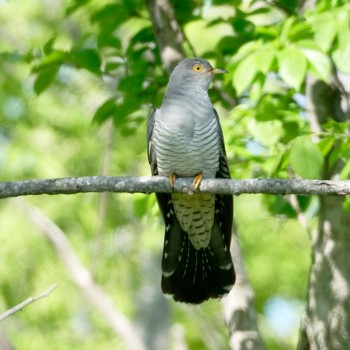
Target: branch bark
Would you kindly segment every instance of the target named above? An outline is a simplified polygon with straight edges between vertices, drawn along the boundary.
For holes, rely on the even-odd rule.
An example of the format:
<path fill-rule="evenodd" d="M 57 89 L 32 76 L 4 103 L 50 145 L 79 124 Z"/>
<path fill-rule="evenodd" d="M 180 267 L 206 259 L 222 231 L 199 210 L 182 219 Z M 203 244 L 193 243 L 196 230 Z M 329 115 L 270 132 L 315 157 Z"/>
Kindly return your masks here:
<path fill-rule="evenodd" d="M 91 177 L 65 178 L 47 179 L 39 179 L 10 182 L 0 182 L 0 198 L 5 198 L 32 195 L 43 195 L 72 194 L 92 192 L 108 192 L 147 193 L 158 192 L 165 193 L 178 192 L 190 194 L 194 193 L 193 178 L 178 178 L 173 189 L 170 187 L 169 180 L 164 177 L 119 177 L 93 176 Z M 346 196 L 350 195 L 350 181 L 324 180 L 295 180 L 273 179 L 254 179 L 238 180 L 216 179 L 206 179 L 201 182 L 200 188 L 196 191 L 204 193 L 221 194 L 232 194 L 236 195 L 245 194 L 262 194 L 285 195 L 287 194 L 333 196 Z"/>

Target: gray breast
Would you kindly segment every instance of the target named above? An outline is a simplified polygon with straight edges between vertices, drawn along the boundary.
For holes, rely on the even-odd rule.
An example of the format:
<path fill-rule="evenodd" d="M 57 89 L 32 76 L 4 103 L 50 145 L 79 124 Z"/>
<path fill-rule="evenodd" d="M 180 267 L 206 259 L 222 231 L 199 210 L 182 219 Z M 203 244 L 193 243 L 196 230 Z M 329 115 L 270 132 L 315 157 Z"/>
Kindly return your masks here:
<path fill-rule="evenodd" d="M 215 176 L 219 166 L 219 148 L 220 150 L 218 126 L 212 106 L 204 105 L 198 105 L 196 109 L 190 109 L 186 106 L 182 104 L 177 105 L 173 104 L 170 108 L 163 108 L 157 111 L 153 133 L 153 141 L 155 149 L 159 174 L 163 176 L 168 176 L 172 174 L 179 176 L 191 177 L 201 172 L 208 178 Z"/>

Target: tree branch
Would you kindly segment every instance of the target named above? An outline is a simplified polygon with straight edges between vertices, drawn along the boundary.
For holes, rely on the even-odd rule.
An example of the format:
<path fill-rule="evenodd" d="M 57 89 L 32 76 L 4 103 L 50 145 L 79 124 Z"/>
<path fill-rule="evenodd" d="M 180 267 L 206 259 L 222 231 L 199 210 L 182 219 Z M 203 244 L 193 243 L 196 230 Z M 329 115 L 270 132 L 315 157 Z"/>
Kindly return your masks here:
<path fill-rule="evenodd" d="M 0 182 L 0 198 L 5 198 L 29 195 L 39 195 L 46 194 L 50 195 L 65 194 L 71 194 L 91 192 L 112 192 L 145 193 L 160 192 L 164 193 L 177 192 L 192 194 L 194 190 L 193 185 L 193 178 L 178 178 L 173 189 L 170 187 L 168 179 L 164 177 L 119 177 L 94 176 L 90 177 L 67 178 L 45 179 L 41 179 L 10 182 Z M 295 180 L 273 179 L 254 179 L 238 180 L 216 179 L 207 179 L 202 181 L 198 192 L 222 194 L 232 194 L 236 195 L 245 194 L 256 194 L 260 193 L 264 194 L 283 195 L 287 194 L 310 195 L 322 195 L 346 196 L 350 195 L 350 181 L 320 180 Z"/>
<path fill-rule="evenodd" d="M 15 313 L 22 310 L 25 307 L 39 300 L 47 297 L 52 293 L 55 288 L 56 290 L 57 285 L 58 284 L 54 283 L 44 292 L 34 297 L 30 297 L 28 298 L 24 301 L 10 309 L 0 314 L 0 322 Z"/>
<path fill-rule="evenodd" d="M 184 37 L 182 29 L 176 19 L 174 9 L 170 1 L 168 0 L 147 0 L 146 2 L 154 30 L 162 61 L 167 69 L 168 73 L 170 73 L 178 61 L 185 57 L 183 47 Z"/>

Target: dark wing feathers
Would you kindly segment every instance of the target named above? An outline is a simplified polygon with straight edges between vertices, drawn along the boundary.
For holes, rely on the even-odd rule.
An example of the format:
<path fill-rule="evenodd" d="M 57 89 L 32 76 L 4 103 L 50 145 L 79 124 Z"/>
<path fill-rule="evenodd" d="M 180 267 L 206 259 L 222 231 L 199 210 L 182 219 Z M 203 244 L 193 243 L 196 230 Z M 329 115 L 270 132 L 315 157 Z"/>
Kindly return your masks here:
<path fill-rule="evenodd" d="M 152 176 L 158 175 L 157 161 L 155 152 L 152 141 L 152 137 L 154 125 L 156 109 L 154 109 L 150 115 L 147 126 L 147 146 L 148 160 L 151 167 L 151 172 Z M 164 221 L 166 220 L 167 206 L 170 199 L 170 194 L 164 193 L 156 193 L 157 202 L 162 214 Z"/>

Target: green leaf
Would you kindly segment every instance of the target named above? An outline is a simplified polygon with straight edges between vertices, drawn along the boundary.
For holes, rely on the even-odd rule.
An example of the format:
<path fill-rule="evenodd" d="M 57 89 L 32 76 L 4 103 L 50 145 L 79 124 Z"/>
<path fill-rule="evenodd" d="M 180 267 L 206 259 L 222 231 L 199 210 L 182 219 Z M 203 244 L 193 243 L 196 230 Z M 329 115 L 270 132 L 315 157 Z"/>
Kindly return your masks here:
<path fill-rule="evenodd" d="M 323 157 L 325 157 L 328 155 L 332 148 L 334 144 L 335 140 L 334 136 L 327 136 L 320 140 L 319 144 L 318 142 L 318 147 L 319 147 L 322 153 Z"/>
<path fill-rule="evenodd" d="M 271 67 L 274 61 L 276 53 L 276 50 L 275 50 L 271 48 L 267 48 L 257 52 L 255 55 L 255 58 L 257 62 L 258 68 L 260 72 L 266 75 L 270 70 L 271 72 Z"/>
<path fill-rule="evenodd" d="M 342 180 L 348 180 L 350 175 L 350 161 L 347 161 L 341 171 L 339 175 L 339 179 Z"/>
<path fill-rule="evenodd" d="M 289 36 L 289 34 L 293 25 L 296 21 L 297 20 L 295 16 L 289 16 L 284 22 L 282 28 L 281 27 L 280 41 L 282 45 L 285 45 Z"/>
<path fill-rule="evenodd" d="M 78 49 L 72 49 L 69 54 L 69 59 L 73 64 L 79 68 L 84 68 L 91 72 L 95 74 L 99 74 L 100 72 L 101 61 L 99 56 L 96 50 L 88 48 L 80 48 Z"/>
<path fill-rule="evenodd" d="M 133 206 L 133 210 L 136 217 L 136 218 L 140 219 L 146 214 L 149 209 L 149 198 L 151 197 L 143 194 L 138 194 L 138 193 L 133 196 L 133 203 L 132 201 Z"/>
<path fill-rule="evenodd" d="M 34 90 L 37 95 L 40 95 L 44 90 L 48 88 L 48 87 L 54 80 L 57 74 L 59 69 L 58 67 L 53 67 L 55 68 L 48 69 L 38 74 L 38 75 L 34 83 Z"/>
<path fill-rule="evenodd" d="M 323 164 L 323 158 L 322 153 L 317 145 L 310 140 L 309 137 L 303 136 L 296 138 L 291 148 L 290 161 L 291 166 L 294 172 L 300 176 L 307 179 L 314 179 L 318 178 Z"/>
<path fill-rule="evenodd" d="M 301 49 L 304 53 L 310 64 L 310 69 L 313 74 L 318 78 L 326 82 L 329 82 L 331 75 L 332 67 L 330 59 L 325 54 L 318 50 L 309 49 L 305 48 L 301 48 Z"/>
<path fill-rule="evenodd" d="M 339 70 L 344 72 L 350 74 L 350 64 L 349 66 L 350 58 L 350 45 L 348 45 L 344 48 L 339 48 L 333 52 L 333 58 L 334 62 Z"/>
<path fill-rule="evenodd" d="M 293 87 L 295 90 L 299 90 L 305 78 L 307 66 L 307 61 L 303 53 L 299 48 L 295 47 L 286 47 L 278 54 L 279 72 L 283 80 Z"/>
<path fill-rule="evenodd" d="M 255 77 L 259 70 L 257 65 L 256 62 L 254 55 L 250 55 L 245 58 L 237 67 L 234 73 L 233 78 L 233 85 L 237 92 L 238 96 L 242 94 L 249 86 L 253 81 Z"/>
<path fill-rule="evenodd" d="M 55 35 L 54 37 L 50 38 L 46 43 L 43 48 L 43 51 L 45 55 L 49 55 L 52 51 L 52 48 L 54 43 L 56 39 Z"/>
<path fill-rule="evenodd" d="M 319 48 L 326 52 L 330 49 L 335 39 L 339 26 L 335 17 L 334 13 L 330 12 L 326 12 L 324 13 L 317 13 L 314 15 L 309 17 L 308 19 L 311 23 L 314 30 L 314 41 L 318 44 Z"/>
<path fill-rule="evenodd" d="M 271 177 L 273 177 L 278 176 L 278 175 L 280 171 L 286 170 L 289 164 L 290 153 L 290 149 L 284 150 L 283 148 L 283 151 L 278 154 L 280 155 L 276 157 L 274 165 L 271 168 L 271 170 L 269 174 L 267 174 Z"/>
<path fill-rule="evenodd" d="M 338 48 L 341 50 L 346 50 L 347 47 L 349 47 L 350 35 L 350 28 L 349 24 L 350 20 L 350 15 L 349 11 L 343 11 L 337 15 L 337 28 L 338 34 L 337 38 L 338 44 Z"/>
<path fill-rule="evenodd" d="M 344 210 L 348 211 L 349 213 L 350 211 L 350 199 L 349 197 L 344 200 L 342 205 Z"/>
<path fill-rule="evenodd" d="M 84 5 L 90 1 L 91 0 L 75 0 L 65 11 L 67 16 L 71 15 L 71 14 Z"/>
<path fill-rule="evenodd" d="M 273 147 L 284 134 L 283 125 L 280 120 L 274 120 L 259 122 L 253 119 L 248 122 L 247 126 L 250 134 L 254 136 L 254 138 L 258 140 L 262 145 L 268 148 Z"/>
<path fill-rule="evenodd" d="M 113 117 L 115 113 L 117 108 L 116 103 L 114 98 L 110 99 L 109 99 L 100 106 L 95 113 L 93 119 L 93 123 L 96 123 L 101 124 L 107 120 L 108 118 Z"/>
<path fill-rule="evenodd" d="M 48 55 L 37 65 L 33 67 L 32 72 L 38 72 L 51 68 L 55 67 L 56 68 L 61 65 L 66 61 L 67 57 L 67 53 L 61 50 L 56 50 L 54 51 L 53 51 Z"/>
<path fill-rule="evenodd" d="M 120 25 L 121 23 L 130 18 L 129 14 L 126 8 L 120 4 L 115 4 L 111 3 L 104 6 L 97 10 L 91 17 L 91 23 L 97 23 L 103 28 L 109 28 L 110 31 Z"/>
<path fill-rule="evenodd" d="M 253 84 L 249 94 L 249 98 L 255 103 L 257 103 L 261 97 L 263 93 L 263 91 L 265 80 L 265 75 L 259 72 Z"/>
<path fill-rule="evenodd" d="M 289 38 L 288 38 L 290 42 L 298 42 L 301 40 L 313 39 L 314 35 L 314 32 L 313 32 L 310 24 L 306 22 L 296 22 L 292 27 L 289 34 Z"/>
<path fill-rule="evenodd" d="M 260 41 L 250 41 L 240 47 L 237 53 L 233 56 L 232 57 L 230 61 L 230 64 L 238 64 L 251 55 L 260 50 L 262 45 Z"/>

